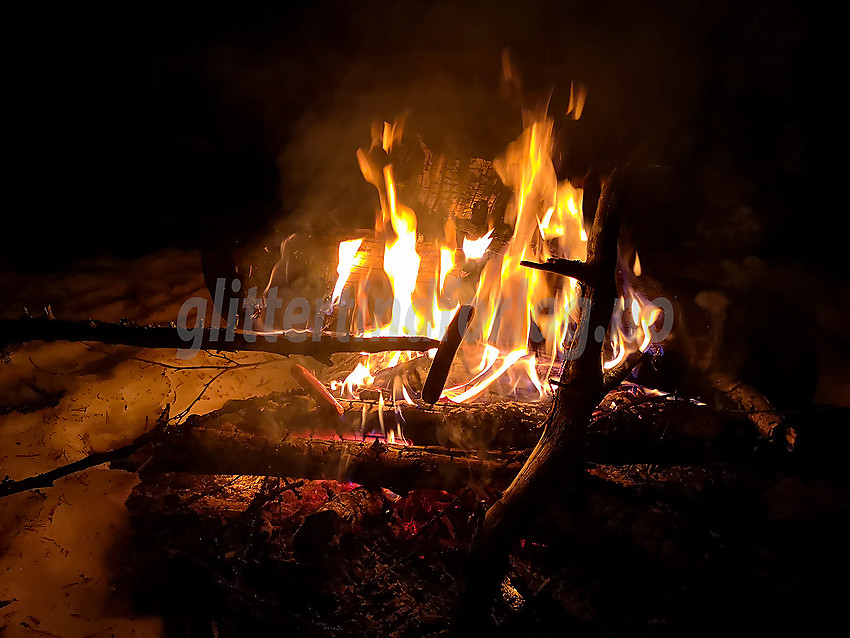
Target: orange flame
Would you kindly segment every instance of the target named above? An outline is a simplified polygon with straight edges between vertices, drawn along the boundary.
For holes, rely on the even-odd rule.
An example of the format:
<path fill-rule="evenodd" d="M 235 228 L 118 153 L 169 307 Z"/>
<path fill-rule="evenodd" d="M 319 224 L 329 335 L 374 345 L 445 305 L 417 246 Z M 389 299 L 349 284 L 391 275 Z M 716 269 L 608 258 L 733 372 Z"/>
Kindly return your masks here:
<path fill-rule="evenodd" d="M 472 401 L 497 387 L 499 392 L 522 390 L 542 399 L 552 392 L 540 378 L 566 357 L 581 301 L 579 282 L 520 266 L 523 260 L 543 262 L 551 258 L 586 260 L 587 237 L 582 210 L 583 190 L 566 181 L 558 181 L 552 159 L 554 144 L 552 119 L 545 116 L 535 119 L 493 164 L 503 184 L 514 193 L 503 221 L 513 230 L 509 238 L 500 238 L 500 250 L 489 249 L 495 237 L 493 228 L 480 239 L 463 238 L 461 251 L 456 245 L 456 230 L 451 217 L 446 224 L 445 242 L 437 242 L 435 254 L 439 256 L 430 275 L 422 274 L 416 213 L 398 200 L 392 164 L 382 160 L 403 135 L 401 123 L 373 127 L 373 150 L 380 146 L 386 153 L 358 150 L 357 157 L 364 178 L 378 189 L 381 207 L 376 216 L 376 229 L 384 235 L 383 272 L 392 291 L 392 312 L 380 312 L 362 280 L 358 285 L 356 311 L 362 320 L 360 334 L 442 337 L 456 309 L 463 303 L 475 305 L 476 313 L 458 355 L 469 372 L 469 380 L 444 390 L 443 397 L 454 402 Z M 603 351 L 603 366 L 609 370 L 631 353 L 649 348 L 660 310 L 635 293 L 618 301 Z M 337 388 L 349 396 L 374 382 L 377 371 L 390 368 L 413 358 L 408 352 L 367 355 Z M 336 304 L 362 240 L 340 243 L 339 277 L 332 298 Z M 459 268 L 458 259 L 464 264 L 477 259 L 481 266 L 471 289 L 456 285 L 470 274 Z M 574 119 L 580 118 L 586 96 L 584 89 L 573 87 L 570 110 Z M 393 380 L 393 403 L 414 403 L 406 388 Z M 631 271 L 638 277 L 642 271 L 637 253 Z"/>

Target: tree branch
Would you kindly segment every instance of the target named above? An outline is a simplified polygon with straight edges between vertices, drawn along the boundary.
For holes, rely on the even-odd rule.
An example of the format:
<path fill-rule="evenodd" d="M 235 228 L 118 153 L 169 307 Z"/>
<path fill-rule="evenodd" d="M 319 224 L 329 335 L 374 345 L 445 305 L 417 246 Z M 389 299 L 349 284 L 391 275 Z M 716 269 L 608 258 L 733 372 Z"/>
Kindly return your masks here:
<path fill-rule="evenodd" d="M 289 331 L 272 334 L 232 331 L 221 328 L 206 328 L 199 332 L 201 338 L 194 342 L 195 330 L 188 330 L 188 338 L 172 325 L 157 325 L 141 326 L 128 323 L 109 323 L 95 320 L 73 321 L 44 318 L 27 318 L 14 320 L 0 320 L 0 347 L 34 341 L 94 341 L 109 344 L 149 348 L 213 350 L 222 351 L 256 351 L 284 355 L 304 355 L 327 359 L 330 354 L 340 352 L 365 352 L 370 353 L 399 350 L 427 351 L 438 346 L 440 341 L 423 337 L 381 337 L 359 338 L 344 334 Z"/>
<path fill-rule="evenodd" d="M 554 271 L 566 276 L 578 276 L 583 302 L 579 307 L 581 330 L 586 330 L 590 338 L 575 340 L 563 366 L 551 411 L 540 439 L 516 477 L 500 498 L 487 512 L 471 549 L 465 590 L 456 627 L 458 634 L 487 624 L 488 612 L 506 570 L 511 549 L 529 523 L 533 521 L 552 493 L 577 480 L 581 476 L 585 459 L 584 450 L 588 427 L 593 411 L 605 395 L 601 357 L 602 340 L 594 338 L 599 327 L 607 329 L 617 292 L 615 279 L 618 235 L 620 227 L 622 175 L 614 170 L 603 188 L 589 235 L 587 259 L 580 269 L 573 265 L 560 264 Z M 573 349 L 583 347 L 579 353 Z"/>
<path fill-rule="evenodd" d="M 170 405 L 166 405 L 153 429 L 144 433 L 128 444 L 114 450 L 109 451 L 92 453 L 81 459 L 41 474 L 16 481 L 6 476 L 0 484 L 0 498 L 29 490 L 52 487 L 56 480 L 101 464 L 113 462 L 132 455 L 162 435 L 169 420 Z"/>
<path fill-rule="evenodd" d="M 539 270 L 569 277 L 581 281 L 587 281 L 588 275 L 587 264 L 581 261 L 551 258 L 545 263 L 540 263 L 528 261 L 521 261 L 521 265 L 528 268 Z"/>

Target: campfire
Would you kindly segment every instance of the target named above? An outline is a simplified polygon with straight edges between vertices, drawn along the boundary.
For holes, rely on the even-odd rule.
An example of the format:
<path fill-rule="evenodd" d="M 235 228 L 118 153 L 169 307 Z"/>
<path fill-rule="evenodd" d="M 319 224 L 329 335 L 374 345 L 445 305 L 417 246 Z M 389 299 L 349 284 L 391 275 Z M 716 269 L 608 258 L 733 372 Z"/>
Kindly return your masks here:
<path fill-rule="evenodd" d="M 26 398 L 8 406 L 2 417 L 20 417 L 16 454 L 0 487 L 0 498 L 15 504 L 16 525 L 29 534 L 19 556 L 54 539 L 29 522 L 98 498 L 85 489 L 62 491 L 96 470 L 102 482 L 122 475 L 121 498 L 111 497 L 129 517 L 126 533 L 111 541 L 102 580 L 117 590 L 125 617 L 157 619 L 168 635 L 238 636 L 277 633 L 338 636 L 561 635 L 565 627 L 582 635 L 720 631 L 736 613 L 763 632 L 806 626 L 806 608 L 821 610 L 832 600 L 808 581 L 834 572 L 829 552 L 847 526 L 848 493 L 844 480 L 830 473 L 842 410 L 786 411 L 756 384 L 715 364 L 731 310 L 729 295 L 651 270 L 654 255 L 635 239 L 636 212 L 647 204 L 659 167 L 638 160 L 568 175 L 558 162 L 586 108 L 587 91 L 575 82 L 566 109 L 524 108 L 517 137 L 495 157 L 457 157 L 436 148 L 406 119 L 372 123 L 371 140 L 348 159 L 372 190 L 373 227 L 350 225 L 312 234 L 295 227 L 233 254 L 204 254 L 196 271 L 172 255 L 143 265 L 144 274 L 159 268 L 174 297 L 161 302 L 174 315 L 132 320 L 104 313 L 85 319 L 53 309 L 0 320 L 0 344 L 13 382 Z M 120 393 L 125 407 L 104 409 L 101 427 L 120 422 L 121 438 L 79 434 L 80 444 L 28 465 L 47 435 L 34 433 L 36 419 L 88 410 L 100 393 Z M 63 635 L 42 612 L 18 610 L 34 599 L 37 577 L 31 574 L 3 591 L 2 623 L 34 634 Z M 63 588 L 90 582 L 81 568 Z M 506 56 L 504 83 L 518 82 Z M 68 386 L 74 373 L 97 379 Z M 80 284 L 81 296 L 100 288 Z M 220 263 L 238 263 L 224 276 Z"/>
<path fill-rule="evenodd" d="M 463 370 L 454 370 L 448 387 L 443 386 L 450 369 L 433 370 L 433 390 L 411 387 L 392 369 L 413 361 L 410 353 L 370 354 L 337 386 L 350 398 L 363 389 L 374 389 L 376 376 L 381 376 L 394 404 L 413 404 L 412 393 L 432 404 L 442 398 L 461 404 L 492 395 L 541 400 L 551 397 L 550 378 L 566 357 L 580 318 L 581 291 L 577 279 L 556 276 L 545 262 L 560 260 L 585 261 L 588 239 L 582 208 L 582 190 L 566 181 L 558 182 L 552 161 L 553 121 L 544 117 L 532 122 L 497 162 L 471 161 L 465 190 L 479 189 L 476 193 L 453 192 L 448 215 L 440 215 L 429 227 L 443 226 L 443 237 L 427 238 L 417 232 L 417 212 L 402 201 L 395 175 L 393 145 L 402 141 L 401 125 L 385 123 L 369 148 L 358 151 L 358 162 L 365 179 L 376 187 L 380 202 L 374 235 L 341 241 L 332 303 L 336 312 L 343 312 L 355 337 L 402 335 L 444 339 L 454 316 L 460 321 L 451 327 L 462 338 L 456 354 Z M 616 303 L 617 311 L 605 336 L 604 370 L 613 368 L 634 353 L 649 349 L 661 310 L 628 286 L 628 281 L 641 273 L 638 253 L 620 259 L 619 272 L 625 287 Z M 449 197 L 439 178 L 450 179 L 439 160 L 423 145 L 425 169 L 401 192 L 426 214 L 436 215 L 428 204 L 435 191 L 448 201 Z M 454 357 L 446 357 L 436 368 L 449 367 Z M 626 269 L 627 258 L 634 266 Z"/>

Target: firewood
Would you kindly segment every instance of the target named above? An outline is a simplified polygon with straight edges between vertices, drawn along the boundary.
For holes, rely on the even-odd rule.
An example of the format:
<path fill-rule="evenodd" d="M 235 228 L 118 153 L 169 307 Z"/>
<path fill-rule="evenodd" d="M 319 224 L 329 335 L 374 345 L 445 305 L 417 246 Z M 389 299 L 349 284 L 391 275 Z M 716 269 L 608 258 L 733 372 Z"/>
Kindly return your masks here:
<path fill-rule="evenodd" d="M 584 279 L 579 280 L 582 298 L 586 300 L 586 307 L 582 308 L 580 322 L 589 332 L 583 351 L 565 361 L 551 412 L 540 440 L 516 477 L 500 499 L 488 510 L 471 549 L 466 589 L 459 612 L 457 629 L 461 632 L 487 623 L 488 611 L 507 567 L 511 548 L 554 491 L 575 482 L 580 475 L 585 461 L 585 442 L 592 413 L 604 396 L 603 375 L 601 363 L 601 339 L 594 338 L 596 330 L 608 326 L 617 291 L 615 277 L 623 182 L 622 172 L 614 170 L 603 188 L 589 235 Z"/>
<path fill-rule="evenodd" d="M 453 360 L 466 332 L 468 327 L 475 315 L 475 307 L 468 305 L 464 305 L 459 308 L 449 325 L 433 359 L 422 393 L 422 400 L 429 404 L 433 404 L 438 401 L 443 391 Z"/>
<path fill-rule="evenodd" d="M 528 449 L 533 446 L 541 431 L 541 424 L 549 409 L 548 403 L 526 403 L 506 401 L 495 401 L 487 403 L 457 404 L 440 401 L 432 406 L 401 404 L 395 411 L 386 406 L 385 419 L 391 419 L 391 423 L 402 422 L 404 437 L 410 442 L 418 445 L 452 447 L 483 451 L 492 450 Z M 357 424 L 358 431 L 368 432 L 374 429 L 378 421 L 377 410 L 381 408 L 373 401 L 346 400 L 342 399 L 341 403 L 346 407 L 346 418 L 349 423 Z M 364 407 L 366 411 L 366 422 L 361 424 Z"/>
<path fill-rule="evenodd" d="M 526 403 L 510 401 L 495 401 L 484 403 L 460 404 L 440 402 L 432 406 L 386 403 L 383 407 L 385 423 L 390 427 L 402 424 L 405 438 L 415 445 L 463 448 L 475 451 L 525 449 L 532 447 L 538 438 L 549 407 L 548 402 Z M 345 409 L 343 420 L 313 407 L 312 401 L 295 393 L 272 392 L 267 395 L 228 401 L 220 409 L 201 415 L 189 416 L 186 422 L 186 427 L 197 427 L 237 429 L 276 440 L 292 435 L 306 436 L 314 433 L 332 436 L 340 429 L 361 437 L 378 430 L 380 401 L 374 400 L 340 398 L 336 401 Z"/>
<path fill-rule="evenodd" d="M 461 220 L 468 220 L 486 233 L 488 217 L 500 217 L 503 212 L 499 210 L 509 192 L 498 177 L 492 161 L 478 158 L 464 160 L 448 158 L 431 150 L 420 141 L 419 148 L 422 160 L 421 169 L 416 180 L 409 180 L 407 203 L 424 212 L 423 218 L 437 229 L 442 229 L 442 221 L 449 215 Z"/>
<path fill-rule="evenodd" d="M 112 468 L 137 471 L 141 474 L 168 472 L 185 472 L 201 474 L 244 474 L 315 479 L 330 479 L 350 481 L 371 488 L 385 487 L 403 495 L 415 488 L 453 490 L 472 484 L 505 486 L 519 468 L 518 454 L 504 454 L 504 460 L 479 459 L 475 452 L 418 446 L 382 444 L 377 439 L 371 442 L 313 439 L 289 437 L 281 441 L 274 441 L 258 434 L 190 426 L 129 458 L 112 464 Z"/>
<path fill-rule="evenodd" d="M 757 429 L 760 437 L 767 441 L 782 441 L 788 451 L 793 451 L 796 440 L 796 433 L 793 427 L 786 423 L 784 418 L 764 395 L 750 385 L 735 381 L 727 375 L 716 371 L 708 376 L 714 390 L 731 402 L 735 409 L 743 413 L 753 424 Z"/>
<path fill-rule="evenodd" d="M 154 325 L 142 326 L 125 323 L 109 323 L 95 320 L 75 321 L 37 318 L 14 320 L 0 320 L 0 347 L 34 341 L 89 341 L 146 348 L 187 349 L 195 344 L 187 342 L 179 333 L 177 327 Z M 294 341 L 289 334 L 280 335 L 273 343 L 257 333 L 233 332 L 231 336 L 224 334 L 224 329 L 204 328 L 196 349 L 224 351 L 257 351 L 285 355 L 307 355 L 325 360 L 334 352 L 366 352 L 370 353 L 399 350 L 425 351 L 437 347 L 440 341 L 427 338 L 387 337 L 358 338 L 331 333 L 299 333 Z"/>
<path fill-rule="evenodd" d="M 429 450 L 457 448 L 472 458 L 475 452 L 501 457 L 507 450 L 509 460 L 531 448 L 540 437 L 543 421 L 549 408 L 548 403 L 524 403 L 507 401 L 467 404 L 440 403 L 433 406 L 415 405 L 383 406 L 377 401 L 346 399 L 334 400 L 344 412 L 341 418 L 336 409 L 313 406 L 311 401 L 293 392 L 274 392 L 264 396 L 228 401 L 222 408 L 206 414 L 189 416 L 179 428 L 230 432 L 237 428 L 245 437 L 256 436 L 263 440 L 279 441 L 294 435 L 312 435 L 317 432 L 335 435 L 362 434 L 378 430 L 378 410 L 385 409 L 384 419 L 393 427 L 403 423 L 405 439 L 417 446 Z M 591 423 L 588 442 L 588 459 L 599 462 L 641 460 L 666 437 L 685 444 L 702 442 L 717 435 L 719 414 L 707 407 L 701 408 L 686 400 L 660 400 L 644 405 L 643 413 L 631 418 L 631 412 L 610 407 Z M 16 481 L 8 479 L 0 485 L 0 496 L 32 489 L 50 487 L 55 479 L 101 464 L 114 461 L 114 466 L 135 469 L 140 466 L 118 462 L 155 440 L 168 418 L 160 417 L 160 425 L 126 445 L 111 451 L 93 453 L 87 457 L 40 475 Z M 656 422 L 665 424 L 660 429 Z"/>

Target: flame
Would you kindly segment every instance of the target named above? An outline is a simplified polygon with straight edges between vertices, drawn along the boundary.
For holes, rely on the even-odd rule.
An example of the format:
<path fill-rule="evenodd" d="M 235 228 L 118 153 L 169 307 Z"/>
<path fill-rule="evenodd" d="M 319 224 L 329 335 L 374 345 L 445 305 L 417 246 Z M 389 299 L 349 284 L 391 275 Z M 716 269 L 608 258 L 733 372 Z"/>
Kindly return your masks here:
<path fill-rule="evenodd" d="M 442 293 L 445 287 L 445 281 L 448 274 L 454 267 L 454 251 L 445 247 L 440 249 L 440 259 L 439 282 L 439 288 Z"/>
<path fill-rule="evenodd" d="M 504 357 L 498 366 L 493 365 L 488 368 L 487 373 L 480 381 L 476 383 L 470 388 L 462 392 L 456 394 L 451 391 L 446 395 L 453 401 L 459 403 L 471 400 L 481 395 L 494 381 L 500 377 L 515 363 L 528 354 L 524 349 L 519 349 L 510 353 Z"/>
<path fill-rule="evenodd" d="M 491 229 L 486 235 L 476 240 L 471 240 L 467 238 L 464 238 L 463 243 L 463 253 L 467 259 L 479 259 L 483 257 L 492 240 L 493 231 Z"/>
<path fill-rule="evenodd" d="M 353 268 L 358 262 L 356 255 L 362 243 L 363 239 L 358 239 L 341 242 L 339 246 L 339 259 L 337 269 L 338 277 L 332 295 L 332 304 L 337 305 L 341 297 L 342 292 Z"/>
<path fill-rule="evenodd" d="M 587 95 L 587 89 L 580 85 L 576 87 L 575 83 L 571 83 L 569 103 L 567 111 L 567 115 L 571 116 L 575 120 L 580 120 L 583 111 Z"/>
<path fill-rule="evenodd" d="M 465 237 L 458 248 L 458 230 L 450 216 L 445 223 L 445 237 L 434 244 L 419 244 L 416 212 L 400 201 L 392 163 L 386 161 L 393 146 L 403 138 L 401 122 L 373 127 L 372 151 L 358 150 L 357 159 L 365 180 L 377 187 L 380 202 L 375 228 L 384 245 L 382 271 L 372 272 L 356 284 L 356 336 L 401 335 L 441 338 L 459 305 L 472 303 L 477 311 L 457 356 L 465 362 L 470 379 L 443 391 L 443 398 L 456 402 L 472 401 L 495 389 L 543 399 L 552 392 L 543 380 L 568 353 L 582 305 L 579 282 L 520 266 L 523 260 L 543 262 L 551 258 L 586 260 L 588 235 L 583 221 L 583 191 L 566 180 L 558 182 L 552 158 L 554 147 L 553 122 L 546 114 L 530 119 L 524 131 L 493 164 L 502 182 L 514 195 L 503 216 L 512 233 L 493 246 L 497 235 L 493 227 L 479 239 Z M 612 369 L 633 352 L 649 348 L 660 310 L 635 292 L 626 290 L 616 305 L 603 350 L 603 368 Z M 398 352 L 366 355 L 345 380 L 334 387 L 349 397 L 374 383 L 377 374 L 422 355 Z M 340 243 L 338 277 L 331 300 L 336 304 L 356 262 L 362 239 Z M 391 389 L 398 423 L 403 422 L 400 405 L 416 403 L 399 375 L 394 376 Z M 392 293 L 392 308 L 381 309 L 376 294 L 366 283 L 383 279 Z M 587 94 L 582 87 L 572 87 L 570 113 L 575 120 L 581 116 Z M 631 270 L 622 257 L 618 267 L 629 276 L 642 274 L 637 252 Z M 403 439 L 400 429 L 385 434 L 389 440 Z M 378 417 L 384 429 L 383 397 L 381 393 Z"/>
<path fill-rule="evenodd" d="M 417 238 L 416 227 L 416 217 L 412 210 L 397 203 L 395 195 L 395 188 L 391 165 L 384 168 L 384 177 L 388 196 L 389 216 L 395 239 L 387 239 L 384 255 L 383 268 L 390 280 L 394 296 L 393 313 L 391 327 L 400 329 L 400 334 L 414 334 L 410 323 L 413 301 L 413 293 L 416 287 L 417 277 L 421 260 L 416 251 Z"/>
<path fill-rule="evenodd" d="M 342 384 L 342 395 L 353 398 L 355 396 L 355 390 L 362 387 L 368 387 L 374 380 L 368 367 L 361 361 L 355 368 L 346 378 Z M 333 385 L 331 389 L 336 389 Z"/>

